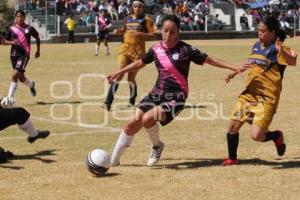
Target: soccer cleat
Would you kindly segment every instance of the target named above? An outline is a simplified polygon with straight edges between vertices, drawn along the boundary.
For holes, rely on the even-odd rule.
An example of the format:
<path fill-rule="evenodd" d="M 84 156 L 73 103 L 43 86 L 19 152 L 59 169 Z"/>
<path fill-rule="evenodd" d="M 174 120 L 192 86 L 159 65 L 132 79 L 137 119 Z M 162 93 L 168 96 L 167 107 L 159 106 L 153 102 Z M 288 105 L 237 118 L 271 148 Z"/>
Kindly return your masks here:
<path fill-rule="evenodd" d="M 158 145 L 152 147 L 151 150 L 150 156 L 147 163 L 147 166 L 154 166 L 160 159 L 162 152 L 164 148 L 164 143 L 160 142 L 159 143 Z"/>
<path fill-rule="evenodd" d="M 234 165 L 238 164 L 238 160 L 236 159 L 225 158 L 222 164 L 222 166 L 227 166 Z"/>
<path fill-rule="evenodd" d="M 107 56 L 108 56 L 111 54 L 109 53 L 104 54 Z"/>
<path fill-rule="evenodd" d="M 35 82 L 33 80 L 32 82 L 33 84 L 31 88 L 30 87 L 31 94 L 32 96 L 36 96 Z"/>
<path fill-rule="evenodd" d="M 48 131 L 38 131 L 38 134 L 34 137 L 30 137 L 30 135 L 27 139 L 27 140 L 29 143 L 33 143 L 36 139 L 44 139 L 49 136 L 50 132 Z"/>
<path fill-rule="evenodd" d="M 100 54 L 96 53 L 95 56 L 98 56 Z"/>
<path fill-rule="evenodd" d="M 275 145 L 277 150 L 277 154 L 280 156 L 283 156 L 286 150 L 286 145 L 284 141 L 284 139 L 283 132 L 279 130 L 274 131 L 280 134 L 278 135 L 280 135 L 278 139 L 274 140 L 273 141 Z"/>

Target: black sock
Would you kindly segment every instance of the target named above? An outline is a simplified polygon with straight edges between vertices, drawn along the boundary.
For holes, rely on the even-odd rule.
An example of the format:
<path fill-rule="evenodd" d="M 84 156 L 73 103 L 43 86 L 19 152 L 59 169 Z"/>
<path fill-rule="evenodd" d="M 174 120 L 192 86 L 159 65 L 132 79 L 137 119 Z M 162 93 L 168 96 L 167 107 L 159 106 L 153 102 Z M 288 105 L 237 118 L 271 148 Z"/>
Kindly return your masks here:
<path fill-rule="evenodd" d="M 132 83 L 129 84 L 130 88 L 130 97 L 129 102 L 131 105 L 135 105 L 135 101 L 137 96 L 137 88 L 136 84 Z"/>
<path fill-rule="evenodd" d="M 233 134 L 227 133 L 227 140 L 228 148 L 229 158 L 232 159 L 236 160 L 237 158 L 237 152 L 239 141 L 239 133 L 235 134 Z"/>
<path fill-rule="evenodd" d="M 265 142 L 272 140 L 275 140 L 279 138 L 280 136 L 280 134 L 276 131 L 270 131 L 265 134 L 266 136 L 264 140 L 262 141 Z"/>
<path fill-rule="evenodd" d="M 106 104 L 110 105 L 110 103 L 111 105 L 114 99 L 114 95 L 116 92 L 118 88 L 119 84 L 118 82 L 112 82 L 112 84 L 110 86 L 109 91 L 106 98 L 105 103 Z"/>

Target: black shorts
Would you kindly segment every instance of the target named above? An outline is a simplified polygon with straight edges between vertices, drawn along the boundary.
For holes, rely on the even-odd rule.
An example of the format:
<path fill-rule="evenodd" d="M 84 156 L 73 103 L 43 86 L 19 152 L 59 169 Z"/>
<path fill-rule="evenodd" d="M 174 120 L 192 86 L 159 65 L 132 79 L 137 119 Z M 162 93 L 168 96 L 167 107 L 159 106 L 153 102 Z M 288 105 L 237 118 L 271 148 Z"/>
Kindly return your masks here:
<path fill-rule="evenodd" d="M 23 108 L 18 107 L 16 108 L 0 108 L 0 130 L 2 130 L 12 125 L 18 124 L 19 125 L 23 124 L 27 121 L 30 116 L 30 114 Z"/>
<path fill-rule="evenodd" d="M 97 35 L 97 40 L 109 40 L 109 31 L 99 31 Z"/>
<path fill-rule="evenodd" d="M 185 102 L 185 98 L 181 98 L 183 97 L 182 93 L 178 93 L 174 94 L 156 95 L 149 94 L 148 96 L 147 96 L 143 98 L 143 100 L 136 106 L 140 109 L 145 113 L 155 107 L 160 105 L 163 109 L 165 114 L 166 114 L 166 118 L 164 121 L 160 121 L 160 124 L 164 126 L 171 122 L 184 108 Z"/>
<path fill-rule="evenodd" d="M 13 69 L 21 72 L 25 72 L 25 69 L 30 58 L 29 56 L 12 56 L 10 57 L 13 68 Z"/>

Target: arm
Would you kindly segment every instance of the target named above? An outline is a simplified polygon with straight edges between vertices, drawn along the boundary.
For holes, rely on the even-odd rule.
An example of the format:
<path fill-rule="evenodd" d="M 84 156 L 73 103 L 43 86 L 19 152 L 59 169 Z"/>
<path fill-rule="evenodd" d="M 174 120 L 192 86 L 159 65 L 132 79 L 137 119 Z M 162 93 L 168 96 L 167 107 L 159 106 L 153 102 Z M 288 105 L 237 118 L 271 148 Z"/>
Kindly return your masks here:
<path fill-rule="evenodd" d="M 239 73 L 238 69 L 240 68 L 232 67 L 234 66 L 228 64 L 221 60 L 208 56 L 205 62 L 206 63 L 212 65 L 216 67 L 228 69 Z"/>
<path fill-rule="evenodd" d="M 281 55 L 286 61 L 288 65 L 294 66 L 296 65 L 297 55 L 294 51 L 289 51 L 283 48 L 282 43 L 280 40 L 277 40 L 276 43 L 276 48 L 279 54 L 281 54 Z"/>
<path fill-rule="evenodd" d="M 17 44 L 17 41 L 15 40 L 12 41 L 4 39 L 1 41 L 2 46 L 3 45 L 13 45 Z"/>
<path fill-rule="evenodd" d="M 147 65 L 143 63 L 141 59 L 139 60 L 134 62 L 130 64 L 116 72 L 108 75 L 106 78 L 110 84 L 111 82 L 112 84 L 112 81 L 118 78 L 118 77 L 123 75 L 128 72 L 136 71 L 144 67 L 145 66 Z"/>
<path fill-rule="evenodd" d="M 40 39 L 38 35 L 35 39 L 36 39 L 37 50 L 35 56 L 35 58 L 39 58 L 40 56 Z"/>

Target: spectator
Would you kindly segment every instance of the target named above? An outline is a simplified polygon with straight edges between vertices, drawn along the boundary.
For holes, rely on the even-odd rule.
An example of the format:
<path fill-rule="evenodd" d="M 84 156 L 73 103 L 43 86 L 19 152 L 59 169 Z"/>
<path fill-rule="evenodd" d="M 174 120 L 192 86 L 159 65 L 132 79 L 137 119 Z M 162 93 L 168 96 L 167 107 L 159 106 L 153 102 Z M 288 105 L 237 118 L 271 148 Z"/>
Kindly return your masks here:
<path fill-rule="evenodd" d="M 111 20 L 119 20 L 118 14 L 116 8 L 114 6 L 114 2 L 110 2 L 108 6 L 108 12 L 110 16 Z"/>
<path fill-rule="evenodd" d="M 118 10 L 119 19 L 122 19 L 129 15 L 130 12 L 129 9 L 127 5 L 128 4 L 124 2 L 120 4 Z"/>
<path fill-rule="evenodd" d="M 163 13 L 167 15 L 173 14 L 173 12 L 172 8 L 168 2 L 169 1 L 164 1 L 163 6 Z"/>
<path fill-rule="evenodd" d="M 219 20 L 219 14 L 216 14 L 213 19 L 212 21 L 213 27 L 214 25 L 215 30 L 223 30 L 223 24 L 221 20 Z"/>
<path fill-rule="evenodd" d="M 184 7 L 182 2 L 178 2 L 180 3 L 176 6 L 175 10 L 175 14 L 180 18 L 182 16 L 183 16 L 184 11 Z"/>
<path fill-rule="evenodd" d="M 249 30 L 249 25 L 247 16 L 244 14 L 240 17 L 240 24 L 242 28 L 242 30 Z"/>
<path fill-rule="evenodd" d="M 205 18 L 200 14 L 195 14 L 194 19 L 195 27 L 196 25 L 197 30 L 204 31 L 205 27 Z"/>
<path fill-rule="evenodd" d="M 108 5 L 106 1 L 102 0 L 100 3 L 99 8 L 98 6 L 99 11 L 102 10 L 108 10 Z"/>
<path fill-rule="evenodd" d="M 68 38 L 67 42 L 70 43 L 74 43 L 74 31 L 76 26 L 76 22 L 73 18 L 73 14 L 70 14 L 68 18 L 66 19 L 64 23 L 66 24 L 68 31 Z"/>
<path fill-rule="evenodd" d="M 156 16 L 155 22 L 157 29 L 160 29 L 162 25 L 162 20 L 164 17 L 165 16 L 163 12 L 161 10 L 159 14 L 159 15 Z"/>

